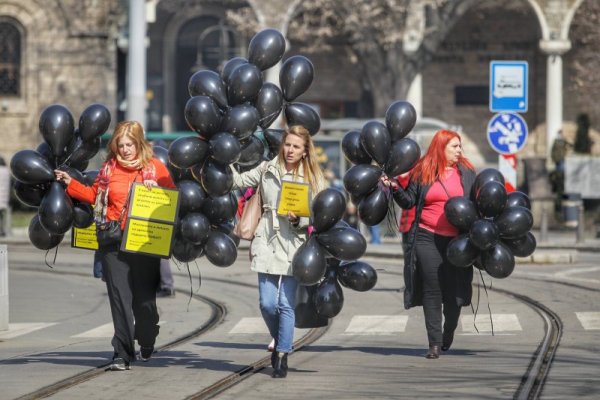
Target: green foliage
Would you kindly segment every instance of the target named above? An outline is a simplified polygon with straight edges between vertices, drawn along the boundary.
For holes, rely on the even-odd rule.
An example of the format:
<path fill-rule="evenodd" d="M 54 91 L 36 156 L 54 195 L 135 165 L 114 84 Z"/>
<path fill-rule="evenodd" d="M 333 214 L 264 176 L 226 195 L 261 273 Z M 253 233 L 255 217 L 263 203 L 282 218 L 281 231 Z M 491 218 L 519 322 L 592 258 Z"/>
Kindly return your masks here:
<path fill-rule="evenodd" d="M 591 151 L 592 142 L 589 135 L 590 121 L 588 114 L 580 114 L 577 118 L 577 128 L 574 146 L 574 150 L 576 153 L 589 154 Z"/>

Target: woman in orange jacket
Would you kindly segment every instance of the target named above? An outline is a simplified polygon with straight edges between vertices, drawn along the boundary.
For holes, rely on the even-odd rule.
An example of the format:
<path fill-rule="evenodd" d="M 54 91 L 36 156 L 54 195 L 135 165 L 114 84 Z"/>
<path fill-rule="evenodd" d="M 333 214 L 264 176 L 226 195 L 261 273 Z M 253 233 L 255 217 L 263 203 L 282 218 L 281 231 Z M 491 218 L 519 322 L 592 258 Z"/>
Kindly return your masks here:
<path fill-rule="evenodd" d="M 110 369 L 118 371 L 127 370 L 136 358 L 134 339 L 139 342 L 141 359 L 146 362 L 151 356 L 159 329 L 158 323 L 159 319 L 156 304 L 156 291 L 160 281 L 160 259 L 139 253 L 120 252 L 120 242 L 100 246 L 99 251 L 107 287 L 115 333 L 112 340 L 114 355 Z M 117 124 L 108 146 L 108 155 L 92 187 L 88 187 L 72 178 L 65 171 L 55 170 L 56 179 L 67 184 L 67 194 L 80 201 L 93 204 L 96 223 L 102 223 L 110 221 L 120 221 L 121 231 L 125 226 L 130 189 L 134 182 L 139 182 L 150 188 L 156 186 L 171 188 L 176 187 L 165 165 L 153 156 L 152 146 L 145 138 L 142 125 L 135 121 L 125 121 Z"/>

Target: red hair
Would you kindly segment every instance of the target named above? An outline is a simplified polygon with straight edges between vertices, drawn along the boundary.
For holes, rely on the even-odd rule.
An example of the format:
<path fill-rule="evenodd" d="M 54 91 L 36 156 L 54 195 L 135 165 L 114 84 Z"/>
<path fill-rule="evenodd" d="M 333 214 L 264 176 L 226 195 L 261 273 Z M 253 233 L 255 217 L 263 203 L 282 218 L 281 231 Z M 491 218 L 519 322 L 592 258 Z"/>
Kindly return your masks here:
<path fill-rule="evenodd" d="M 438 130 L 434 136 L 425 155 L 419 160 L 411 172 L 411 179 L 422 184 L 432 185 L 436 179 L 444 173 L 447 163 L 445 153 L 446 146 L 452 139 L 457 138 L 462 142 L 460 135 L 456 132 L 448 130 Z M 461 165 L 468 169 L 475 170 L 470 161 L 461 154 L 456 165 Z"/>

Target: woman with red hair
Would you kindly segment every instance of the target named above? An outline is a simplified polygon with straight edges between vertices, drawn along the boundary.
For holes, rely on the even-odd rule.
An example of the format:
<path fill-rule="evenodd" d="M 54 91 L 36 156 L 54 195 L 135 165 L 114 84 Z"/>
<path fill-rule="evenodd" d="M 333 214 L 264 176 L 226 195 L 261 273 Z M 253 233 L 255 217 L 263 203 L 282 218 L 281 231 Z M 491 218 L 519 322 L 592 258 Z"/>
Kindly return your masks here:
<path fill-rule="evenodd" d="M 404 209 L 415 208 L 414 220 L 406 236 L 407 241 L 404 245 L 404 278 L 405 282 L 404 303 L 406 309 L 419 305 L 423 306 L 430 351 L 425 356 L 430 359 L 439 359 L 440 350 L 447 351 L 451 346 L 460 314 L 460 307 L 470 305 L 472 292 L 471 287 L 473 272 L 472 268 L 457 268 L 448 262 L 446 255 L 447 244 L 458 234 L 457 228 L 450 224 L 444 213 L 444 206 L 448 199 L 457 196 L 469 196 L 476 175 L 473 166 L 462 154 L 461 138 L 458 133 L 447 130 L 439 130 L 435 135 L 426 153 L 417 163 L 411 172 L 408 185 L 405 189 L 393 181 L 384 178 L 384 183 L 393 188 L 395 201 Z M 442 331 L 442 314 L 444 322 Z"/>

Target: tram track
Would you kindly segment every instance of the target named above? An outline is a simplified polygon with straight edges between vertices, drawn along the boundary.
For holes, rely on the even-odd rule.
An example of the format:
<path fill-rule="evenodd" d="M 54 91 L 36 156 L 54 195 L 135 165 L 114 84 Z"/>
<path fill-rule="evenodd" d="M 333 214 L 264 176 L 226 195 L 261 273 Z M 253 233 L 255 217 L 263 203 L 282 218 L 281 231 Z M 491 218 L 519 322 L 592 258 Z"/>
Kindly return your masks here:
<path fill-rule="evenodd" d="M 175 289 L 178 294 L 190 296 L 194 299 L 206 303 L 210 308 L 211 314 L 207 321 L 197 329 L 183 336 L 156 347 L 155 351 L 160 352 L 175 348 L 180 345 L 197 339 L 221 323 L 227 315 L 227 309 L 224 304 L 206 296 L 179 289 Z M 201 389 L 186 398 L 196 400 L 212 398 L 248 378 L 261 371 L 270 364 L 270 355 L 238 369 L 208 386 Z M 96 367 L 61 380 L 32 392 L 17 398 L 17 400 L 26 400 L 43 399 L 90 381 L 106 373 L 110 362 L 106 362 Z M 311 329 L 306 334 L 294 342 L 294 352 L 299 351 L 304 347 L 314 342 L 327 332 L 329 326 Z M 73 271 L 42 270 L 25 266 L 21 264 L 19 269 L 28 272 L 55 273 L 63 275 L 88 277 L 89 275 L 81 272 Z M 240 286 L 251 287 L 257 286 L 225 279 L 207 279 Z"/>

